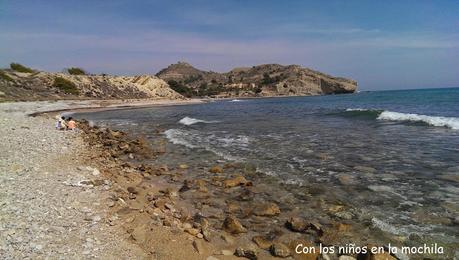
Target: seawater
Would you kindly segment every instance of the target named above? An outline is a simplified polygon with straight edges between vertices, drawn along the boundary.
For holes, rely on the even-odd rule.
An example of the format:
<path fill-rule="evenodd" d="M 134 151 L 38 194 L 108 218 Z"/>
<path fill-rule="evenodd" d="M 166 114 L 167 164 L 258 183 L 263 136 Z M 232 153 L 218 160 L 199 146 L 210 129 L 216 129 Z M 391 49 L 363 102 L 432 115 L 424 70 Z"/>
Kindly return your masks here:
<path fill-rule="evenodd" d="M 455 251 L 459 242 L 458 216 L 459 212 L 459 88 L 433 89 L 366 92 L 346 95 L 224 100 L 195 105 L 143 108 L 77 114 L 76 117 L 91 120 L 97 124 L 147 136 L 153 142 L 159 138 L 167 138 L 168 153 L 158 158 L 159 162 L 171 164 L 187 163 L 205 175 L 205 169 L 214 164 L 229 161 L 253 165 L 260 176 L 267 176 L 277 184 L 267 183 L 294 195 L 295 203 L 309 204 L 319 200 L 339 202 L 349 208 L 347 212 L 332 217 L 361 223 L 372 232 L 379 232 L 385 236 L 401 237 L 407 241 L 432 242 L 448 245 Z"/>

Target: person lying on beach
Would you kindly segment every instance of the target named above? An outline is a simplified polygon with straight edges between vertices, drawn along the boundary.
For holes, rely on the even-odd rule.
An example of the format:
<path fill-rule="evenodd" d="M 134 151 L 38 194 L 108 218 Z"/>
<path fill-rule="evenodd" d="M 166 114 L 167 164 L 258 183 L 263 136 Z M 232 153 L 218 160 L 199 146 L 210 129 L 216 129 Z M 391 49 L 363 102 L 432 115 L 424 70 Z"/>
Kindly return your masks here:
<path fill-rule="evenodd" d="M 63 115 L 62 117 L 56 116 L 57 121 L 56 124 L 56 129 L 59 130 L 66 130 L 67 126 L 66 121 L 65 123 L 65 118 Z"/>
<path fill-rule="evenodd" d="M 69 116 L 67 124 L 67 129 L 70 130 L 75 130 L 76 128 L 76 123 L 71 116 L 70 118 Z"/>

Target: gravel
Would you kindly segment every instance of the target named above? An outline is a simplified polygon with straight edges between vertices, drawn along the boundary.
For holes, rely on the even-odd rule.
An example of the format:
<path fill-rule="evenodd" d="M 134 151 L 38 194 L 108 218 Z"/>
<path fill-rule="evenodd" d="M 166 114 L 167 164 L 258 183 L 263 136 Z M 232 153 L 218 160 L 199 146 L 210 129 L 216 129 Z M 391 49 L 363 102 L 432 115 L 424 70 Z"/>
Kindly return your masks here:
<path fill-rule="evenodd" d="M 30 117 L 25 114 L 43 110 L 68 108 L 69 102 L 28 102 L 26 103 L 4 103 L 0 104 L 0 231 L 0 256 L 4 259 L 45 258 L 60 259 L 69 258 L 138 259 L 146 257 L 143 251 L 130 241 L 127 233 L 118 226 L 109 226 L 108 221 L 109 193 L 110 183 L 106 181 L 103 185 L 97 186 L 89 185 L 85 181 L 101 178 L 99 171 L 91 166 L 88 159 L 90 150 L 83 141 L 78 132 L 54 130 L 54 119 L 45 117 Z"/>

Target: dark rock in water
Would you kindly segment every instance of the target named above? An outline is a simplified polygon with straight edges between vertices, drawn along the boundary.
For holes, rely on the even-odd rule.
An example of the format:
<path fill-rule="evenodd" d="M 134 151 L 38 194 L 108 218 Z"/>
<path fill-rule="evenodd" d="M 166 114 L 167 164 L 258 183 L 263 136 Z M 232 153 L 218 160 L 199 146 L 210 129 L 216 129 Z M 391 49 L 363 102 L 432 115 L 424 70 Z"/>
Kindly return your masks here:
<path fill-rule="evenodd" d="M 277 204 L 273 203 L 266 203 L 264 204 L 255 206 L 254 211 L 253 209 L 253 214 L 257 216 L 274 216 L 280 214 L 280 209 Z"/>
<path fill-rule="evenodd" d="M 354 178 L 351 176 L 346 174 L 342 174 L 337 177 L 337 178 L 340 184 L 345 186 L 354 184 L 355 182 Z"/>
<path fill-rule="evenodd" d="M 248 230 L 244 227 L 242 225 L 237 218 L 236 218 L 232 216 L 228 216 L 224 221 L 223 225 L 223 229 L 228 232 L 233 234 L 246 233 L 247 231 Z"/>
<path fill-rule="evenodd" d="M 258 253 L 253 250 L 240 248 L 237 248 L 235 251 L 234 255 L 235 255 L 239 257 L 243 257 L 247 258 L 251 260 L 255 260 L 258 259 L 257 254 Z"/>
<path fill-rule="evenodd" d="M 236 197 L 237 200 L 244 201 L 249 201 L 253 200 L 254 196 L 254 192 L 253 194 L 250 190 L 246 189 L 243 189 L 241 193 Z"/>
<path fill-rule="evenodd" d="M 459 225 L 459 216 L 455 217 L 455 219 L 453 221 L 453 222 L 455 225 Z"/>
<path fill-rule="evenodd" d="M 295 232 L 302 232 L 306 230 L 308 224 L 302 219 L 297 217 L 293 217 L 288 220 L 287 220 L 286 224 L 285 224 L 287 228 Z"/>
<path fill-rule="evenodd" d="M 208 188 L 206 187 L 207 183 L 205 180 L 200 179 L 195 181 L 197 188 L 198 191 L 201 192 L 206 193 L 208 192 Z"/>
<path fill-rule="evenodd" d="M 281 243 L 275 243 L 270 247 L 270 251 L 273 256 L 286 258 L 287 257 L 291 255 L 290 250 L 287 246 Z"/>
<path fill-rule="evenodd" d="M 261 236 L 254 236 L 252 239 L 255 244 L 262 249 L 269 249 L 271 247 L 272 243 L 272 242 L 265 238 Z"/>
<path fill-rule="evenodd" d="M 184 192 L 190 190 L 192 187 L 192 182 L 189 180 L 185 180 L 183 185 L 179 190 L 179 192 Z"/>
<path fill-rule="evenodd" d="M 237 203 L 233 202 L 227 202 L 226 212 L 231 213 L 237 213 L 241 211 L 241 209 L 239 205 Z"/>

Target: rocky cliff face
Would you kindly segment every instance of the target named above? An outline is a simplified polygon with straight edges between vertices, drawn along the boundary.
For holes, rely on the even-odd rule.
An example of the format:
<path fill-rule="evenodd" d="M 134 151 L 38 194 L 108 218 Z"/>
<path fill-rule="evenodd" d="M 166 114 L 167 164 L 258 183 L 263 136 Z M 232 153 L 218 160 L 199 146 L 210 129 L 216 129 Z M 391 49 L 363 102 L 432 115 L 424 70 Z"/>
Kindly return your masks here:
<path fill-rule="evenodd" d="M 96 99 L 125 99 L 148 98 L 160 98 L 179 99 L 184 97 L 172 90 L 165 81 L 154 76 L 150 75 L 133 76 L 75 75 L 60 73 L 37 72 L 31 73 L 22 73 L 9 70 L 1 70 L 2 74 L 0 78 L 0 100 L 25 100 L 58 99 L 66 98 L 79 99 L 87 98 Z M 60 84 L 55 84 L 57 79 Z"/>
<path fill-rule="evenodd" d="M 316 71 L 296 65 L 285 66 L 277 64 L 270 64 L 260 65 L 249 68 L 237 68 L 225 73 L 219 73 L 199 70 L 187 63 L 180 62 L 176 64 L 173 64 L 157 73 L 156 76 L 167 81 L 172 88 L 186 95 L 194 95 L 203 96 L 207 95 L 224 96 L 276 96 L 281 95 L 290 96 L 353 93 L 357 88 L 357 82 L 350 79 L 335 77 Z"/>

